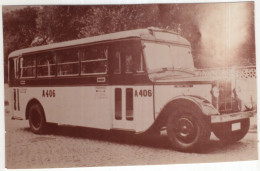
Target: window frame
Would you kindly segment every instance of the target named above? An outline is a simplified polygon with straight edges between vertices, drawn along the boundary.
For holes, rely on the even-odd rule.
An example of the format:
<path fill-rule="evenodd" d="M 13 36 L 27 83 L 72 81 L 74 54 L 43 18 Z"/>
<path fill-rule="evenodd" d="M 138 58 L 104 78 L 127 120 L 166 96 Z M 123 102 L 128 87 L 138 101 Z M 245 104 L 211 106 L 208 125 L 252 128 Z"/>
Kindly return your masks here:
<path fill-rule="evenodd" d="M 39 58 L 46 54 L 51 54 L 51 51 L 46 52 L 37 54 L 40 56 L 36 56 L 36 78 L 43 78 L 56 77 L 57 73 L 57 67 L 56 62 L 57 64 L 57 59 L 56 59 L 57 57 L 55 51 L 53 56 L 52 56 L 55 62 L 54 64 L 40 65 L 38 63 Z M 54 75 L 46 75 L 40 76 L 42 75 L 38 75 L 39 68 L 48 67 L 52 68 L 50 67 L 55 66 L 55 70 L 54 68 L 55 72 Z"/>
<path fill-rule="evenodd" d="M 93 75 L 101 75 L 108 74 L 108 58 L 110 51 L 109 53 L 110 49 L 110 45 L 108 44 L 96 44 L 98 45 L 93 45 L 85 46 L 82 50 L 83 52 L 81 57 L 80 55 L 80 75 L 84 76 Z M 106 67 L 105 72 L 91 73 L 83 73 L 82 69 L 82 67 L 83 69 L 82 64 L 86 63 L 97 62 L 100 62 L 105 61 L 106 63 Z M 88 59 L 90 60 L 86 59 L 82 60 L 82 58 L 86 58 L 86 53 L 87 49 L 93 49 L 91 48 L 96 48 L 100 49 L 105 50 L 106 47 L 107 53 L 108 54 L 104 56 L 107 58 L 97 59 Z"/>
<path fill-rule="evenodd" d="M 19 78 L 24 79 L 36 78 L 37 76 L 37 64 L 36 57 L 33 55 L 23 55 L 19 57 L 18 58 L 18 63 L 19 67 L 18 65 L 19 71 Z M 33 59 L 35 61 L 35 65 L 33 66 L 28 66 L 24 67 L 23 65 L 25 65 L 23 64 L 25 63 L 20 61 L 25 59 L 23 58 L 29 58 L 29 57 Z M 29 69 L 31 68 L 35 70 L 34 73 L 34 74 L 35 75 L 31 76 L 24 77 L 23 74 L 24 69 Z"/>
<path fill-rule="evenodd" d="M 132 39 L 127 39 L 123 40 L 120 40 L 108 42 L 100 42 L 75 46 L 73 47 L 65 47 L 57 49 L 49 49 L 45 51 L 37 51 L 20 55 L 16 57 L 17 61 L 17 75 L 16 79 L 32 79 L 53 78 L 82 76 L 109 75 L 107 74 L 120 75 L 137 75 L 146 73 L 145 57 L 142 48 L 142 40 Z M 141 66 L 136 66 L 138 65 L 135 61 L 135 55 L 132 54 L 133 58 L 133 68 L 134 66 L 133 72 L 125 72 L 125 61 L 123 52 L 124 48 L 119 44 L 123 44 L 122 43 L 130 45 L 132 43 L 137 45 L 138 48 L 140 44 L 140 55 L 141 59 L 138 60 Z M 105 50 L 105 48 L 107 52 L 103 52 L 104 54 L 103 56 L 99 56 L 100 59 L 87 59 L 83 60 L 85 55 L 85 50 L 88 48 L 97 48 Z M 58 54 L 62 52 L 66 52 L 67 51 L 76 51 L 78 60 L 74 62 L 58 62 Z M 96 63 L 102 62 L 103 60 L 104 64 L 100 64 L 100 69 L 104 68 L 104 72 L 100 72 L 86 73 L 83 72 L 83 68 L 84 64 L 98 62 Z M 47 65 L 42 65 L 38 64 L 37 60 L 39 55 L 44 55 L 42 54 L 48 53 L 52 54 L 55 61 L 55 65 L 54 63 Z M 65 74 L 63 75 L 59 74 L 58 69 L 63 65 L 77 65 L 78 72 L 74 74 Z M 119 71 L 114 73 L 112 68 L 111 62 L 114 62 L 115 58 L 111 58 L 112 51 L 113 47 L 119 47 L 119 57 L 117 58 L 119 67 Z M 20 67 L 21 63 L 20 60 L 26 58 L 27 56 L 31 56 L 31 58 L 34 58 L 36 65 L 32 66 L 24 67 Z M 44 76 L 38 75 L 39 70 L 42 66 L 42 68 L 50 66 L 51 70 L 49 71 L 53 72 L 52 68 L 55 67 L 55 73 L 52 75 L 48 75 Z M 27 68 L 32 68 L 35 73 L 33 76 L 24 77 L 22 74 Z"/>
<path fill-rule="evenodd" d="M 59 77 L 63 77 L 78 76 L 80 75 L 80 53 L 81 49 L 77 47 L 75 48 L 71 48 L 59 50 L 55 51 L 56 61 L 56 76 Z M 76 51 L 77 55 L 77 58 L 78 60 L 74 62 L 60 62 L 60 63 L 58 62 L 59 54 L 60 53 L 66 53 L 66 51 L 71 51 L 69 50 L 74 51 Z M 60 75 L 58 71 L 59 66 L 70 65 L 75 65 L 73 64 L 78 64 L 78 72 L 74 74 L 68 74 Z"/>
<path fill-rule="evenodd" d="M 122 75 L 120 74 L 127 75 L 131 75 L 142 74 L 146 73 L 146 69 L 144 56 L 142 48 L 143 45 L 141 40 L 131 39 L 127 39 L 129 40 L 123 40 L 116 42 L 111 43 L 110 46 L 111 50 L 110 51 L 111 54 L 109 55 L 111 59 L 109 59 L 110 61 L 109 69 L 110 74 L 117 75 Z M 127 54 L 132 57 L 132 71 L 127 72 L 126 69 L 126 58 Z M 119 67 L 119 72 L 114 72 L 115 68 L 116 67 L 111 64 L 112 62 L 113 64 L 116 59 L 116 57 L 114 57 L 118 51 L 119 55 L 118 61 Z M 139 51 L 141 51 L 136 54 L 131 52 L 134 52 L 132 51 L 126 51 L 124 47 L 130 47 L 130 49 L 135 49 Z M 138 58 L 135 57 L 138 56 Z"/>
<path fill-rule="evenodd" d="M 118 72 L 114 72 L 114 70 L 113 70 L 113 74 L 121 74 L 122 73 L 122 57 L 121 57 L 121 52 L 119 51 L 118 53 L 119 53 L 119 56 L 118 56 Z M 117 53 L 117 52 L 116 52 Z M 115 54 L 116 55 L 116 54 Z M 114 69 L 114 68 L 113 68 Z"/>

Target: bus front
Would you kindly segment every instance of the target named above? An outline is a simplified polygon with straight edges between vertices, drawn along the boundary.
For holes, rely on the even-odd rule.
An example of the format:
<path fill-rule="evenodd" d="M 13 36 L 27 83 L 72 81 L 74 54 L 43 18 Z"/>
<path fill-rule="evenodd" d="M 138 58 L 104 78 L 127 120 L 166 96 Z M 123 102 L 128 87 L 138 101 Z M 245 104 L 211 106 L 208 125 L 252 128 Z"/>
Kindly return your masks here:
<path fill-rule="evenodd" d="M 225 81 L 210 77 L 200 77 L 195 74 L 194 62 L 191 52 L 191 47 L 188 41 L 177 34 L 165 31 L 150 31 L 153 36 L 153 40 L 144 39 L 142 42 L 146 66 L 149 78 L 153 82 L 154 88 L 154 107 L 156 120 L 154 124 L 157 124 L 156 128 L 166 128 L 168 137 L 175 148 L 183 151 L 187 151 L 202 148 L 205 143 L 207 143 L 210 137 L 211 131 L 222 141 L 227 142 L 234 142 L 240 140 L 247 134 L 249 127 L 249 117 L 254 115 L 253 105 L 249 103 L 243 103 L 241 98 L 237 96 L 238 92 L 235 83 L 237 81 Z"/>

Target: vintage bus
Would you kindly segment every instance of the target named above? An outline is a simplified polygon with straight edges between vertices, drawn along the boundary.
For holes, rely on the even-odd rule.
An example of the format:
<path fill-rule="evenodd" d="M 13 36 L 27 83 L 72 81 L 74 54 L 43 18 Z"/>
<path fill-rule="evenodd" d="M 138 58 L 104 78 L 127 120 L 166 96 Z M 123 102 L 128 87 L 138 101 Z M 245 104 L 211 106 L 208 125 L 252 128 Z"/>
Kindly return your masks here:
<path fill-rule="evenodd" d="M 116 130 L 129 131 L 137 134 L 148 133 L 159 134 L 162 129 L 166 129 L 170 142 L 176 150 L 189 151 L 199 148 L 209 140 L 212 131 L 221 140 L 225 142 L 234 142 L 244 138 L 249 128 L 249 117 L 253 116 L 254 112 L 251 104 L 243 103 L 239 95 L 242 90 L 235 85 L 233 81 L 216 81 L 211 78 L 205 78 L 194 75 L 194 66 L 190 43 L 185 39 L 172 31 L 153 28 L 147 28 L 120 32 L 41 46 L 23 49 L 12 52 L 9 56 L 9 81 L 11 97 L 11 106 L 14 119 L 28 119 L 31 131 L 37 134 L 44 133 L 50 123 L 71 125 L 109 130 Z"/>

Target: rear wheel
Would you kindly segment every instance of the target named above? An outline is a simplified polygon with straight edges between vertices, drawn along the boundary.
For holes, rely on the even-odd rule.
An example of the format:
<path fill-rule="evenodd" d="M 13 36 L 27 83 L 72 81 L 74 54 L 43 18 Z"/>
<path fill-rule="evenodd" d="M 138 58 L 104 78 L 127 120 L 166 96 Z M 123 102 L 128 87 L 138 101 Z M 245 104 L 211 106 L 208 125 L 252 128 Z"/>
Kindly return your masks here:
<path fill-rule="evenodd" d="M 246 135 L 248 131 L 250 126 L 250 121 L 248 117 L 247 119 L 245 119 L 235 122 L 224 123 L 218 124 L 212 126 L 212 130 L 216 137 L 220 139 L 222 142 L 227 143 L 232 143 L 240 140 Z M 232 124 L 233 126 L 238 123 L 239 129 L 233 130 L 232 129 Z"/>
<path fill-rule="evenodd" d="M 196 116 L 192 114 L 173 114 L 169 116 L 167 123 L 167 134 L 169 138 L 170 141 L 175 149 L 182 151 L 200 150 L 200 149 L 203 145 L 209 141 L 210 135 L 210 124 L 206 119 Z"/>
<path fill-rule="evenodd" d="M 41 105 L 37 103 L 36 103 L 32 105 L 31 105 L 28 111 L 29 118 L 29 122 L 30 128 L 33 133 L 40 134 L 45 133 L 46 129 L 46 122 L 44 112 Z"/>

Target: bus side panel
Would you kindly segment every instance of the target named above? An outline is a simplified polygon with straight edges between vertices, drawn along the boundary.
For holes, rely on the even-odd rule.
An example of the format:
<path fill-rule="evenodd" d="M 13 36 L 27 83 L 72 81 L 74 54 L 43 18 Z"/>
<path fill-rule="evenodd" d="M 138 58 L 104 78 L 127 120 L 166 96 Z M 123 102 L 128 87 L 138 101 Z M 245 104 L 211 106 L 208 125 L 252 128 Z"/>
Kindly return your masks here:
<path fill-rule="evenodd" d="M 43 107 L 46 117 L 46 121 L 54 123 L 88 127 L 103 129 L 109 129 L 113 128 L 114 106 L 115 106 L 114 93 L 115 86 L 79 86 L 75 87 L 19 87 L 19 102 L 20 110 L 13 113 L 20 117 L 25 118 L 26 106 L 31 99 L 37 99 Z M 118 128 L 124 129 L 130 129 L 130 127 L 137 132 L 142 132 L 149 128 L 154 121 L 153 100 L 154 97 L 153 86 L 120 86 L 125 94 L 127 88 L 133 88 L 133 121 L 122 122 Z M 129 128 L 125 124 L 130 123 Z M 127 109 L 123 109 L 125 114 L 126 110 Z M 125 99 L 123 102 L 126 103 Z"/>
<path fill-rule="evenodd" d="M 41 96 L 37 94 L 37 91 L 35 91 L 35 88 L 19 87 L 10 87 L 10 106 L 14 117 L 21 118 L 21 119 L 25 119 L 26 107 L 29 101 L 34 98 L 40 101 Z"/>
<path fill-rule="evenodd" d="M 151 126 L 154 121 L 153 98 L 154 95 L 153 91 L 153 87 L 152 85 L 150 86 L 138 86 L 134 87 L 134 108 L 136 123 L 136 132 L 142 132 L 146 130 Z"/>
<path fill-rule="evenodd" d="M 109 90 L 107 87 L 103 87 L 102 94 L 96 94 L 97 87 L 93 86 L 77 87 L 49 87 L 39 88 L 35 87 L 31 88 L 19 88 L 23 89 L 23 93 L 20 93 L 20 101 L 21 114 L 25 115 L 25 109 L 28 102 L 33 98 L 37 99 L 41 104 L 45 112 L 46 121 L 55 123 L 72 125 L 89 127 L 105 129 L 110 129 L 112 124 L 112 119 L 110 106 L 109 94 Z"/>
<path fill-rule="evenodd" d="M 18 96 L 17 97 L 18 88 L 16 87 L 10 87 L 9 90 L 9 98 L 10 108 L 12 116 L 17 117 L 23 119 L 25 119 L 25 115 L 23 115 L 23 111 L 22 113 L 20 106 L 18 106 L 20 102 L 20 100 Z"/>
<path fill-rule="evenodd" d="M 112 124 L 111 116 L 110 113 L 111 113 L 109 95 L 109 88 L 105 86 L 83 86 L 81 87 L 63 87 L 55 88 L 56 97 L 55 98 L 55 102 L 50 106 L 46 112 L 50 121 L 55 122 L 62 124 L 65 124 L 81 126 L 96 128 L 105 129 L 110 129 Z"/>
<path fill-rule="evenodd" d="M 199 84 L 197 85 L 155 85 L 155 116 L 157 117 L 165 105 L 173 98 L 177 96 L 184 95 L 194 95 L 198 96 L 203 97 L 208 100 L 211 101 L 211 96 L 209 92 L 211 91 L 211 84 Z"/>

